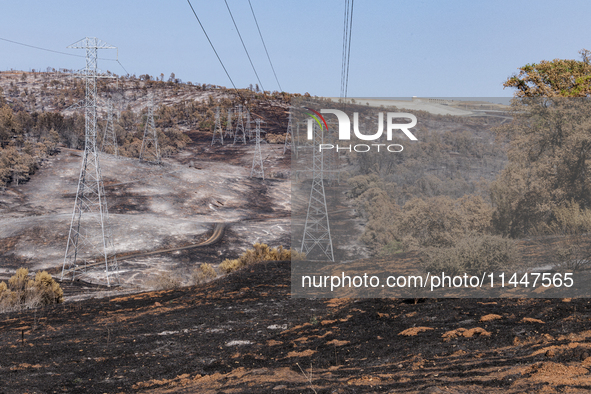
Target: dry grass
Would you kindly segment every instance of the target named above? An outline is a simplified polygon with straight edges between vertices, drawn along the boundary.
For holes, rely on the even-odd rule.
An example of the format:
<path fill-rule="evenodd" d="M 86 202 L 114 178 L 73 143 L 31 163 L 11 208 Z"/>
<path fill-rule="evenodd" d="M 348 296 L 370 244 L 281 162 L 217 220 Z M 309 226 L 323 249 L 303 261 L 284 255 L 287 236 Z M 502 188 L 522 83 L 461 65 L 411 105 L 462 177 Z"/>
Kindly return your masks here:
<path fill-rule="evenodd" d="M 233 260 L 227 259 L 222 262 L 219 267 L 221 271 L 228 273 L 232 272 L 252 264 L 263 261 L 273 261 L 292 260 L 290 259 L 298 260 L 303 259 L 303 255 L 295 251 L 285 249 L 281 246 L 275 248 L 271 248 L 265 244 L 257 243 L 253 245 L 253 249 L 249 249 L 238 258 Z"/>
<path fill-rule="evenodd" d="M 215 270 L 211 265 L 207 263 L 203 263 L 199 268 L 195 269 L 192 275 L 194 284 L 204 283 L 217 277 L 217 274 Z"/>
<path fill-rule="evenodd" d="M 180 278 L 179 278 L 174 274 L 169 272 L 165 272 L 159 274 L 153 279 L 148 282 L 150 287 L 156 290 L 172 290 L 180 288 L 182 286 L 182 282 Z"/>
<path fill-rule="evenodd" d="M 37 272 L 34 279 L 29 278 L 29 271 L 25 268 L 19 268 L 14 276 L 9 279 L 8 285 L 4 282 L 0 282 L 0 312 L 4 312 L 35 308 L 45 305 L 63 302 L 63 291 L 57 282 L 45 271 Z"/>

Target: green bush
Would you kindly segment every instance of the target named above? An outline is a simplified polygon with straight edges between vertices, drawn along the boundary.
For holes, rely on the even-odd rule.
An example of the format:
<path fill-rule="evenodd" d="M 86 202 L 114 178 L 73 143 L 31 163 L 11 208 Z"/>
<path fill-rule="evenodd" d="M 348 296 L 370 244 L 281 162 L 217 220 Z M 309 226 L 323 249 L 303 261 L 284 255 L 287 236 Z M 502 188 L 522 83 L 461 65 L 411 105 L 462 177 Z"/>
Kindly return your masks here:
<path fill-rule="evenodd" d="M 479 233 L 486 234 L 491 232 L 492 207 L 481 196 L 468 194 L 458 198 L 442 195 L 427 197 L 429 193 L 406 193 L 402 197 L 399 185 L 381 179 L 374 174 L 351 177 L 348 182 L 351 189 L 347 197 L 354 199 L 357 212 L 367 222 L 360 240 L 368 247 L 373 254 L 380 256 L 390 255 L 400 250 L 407 251 L 428 247 L 451 247 L 459 240 L 471 233 Z M 410 198 L 414 194 L 420 195 L 418 197 Z M 428 175 L 425 180 L 430 180 Z M 403 200 L 407 201 L 402 205 Z"/>

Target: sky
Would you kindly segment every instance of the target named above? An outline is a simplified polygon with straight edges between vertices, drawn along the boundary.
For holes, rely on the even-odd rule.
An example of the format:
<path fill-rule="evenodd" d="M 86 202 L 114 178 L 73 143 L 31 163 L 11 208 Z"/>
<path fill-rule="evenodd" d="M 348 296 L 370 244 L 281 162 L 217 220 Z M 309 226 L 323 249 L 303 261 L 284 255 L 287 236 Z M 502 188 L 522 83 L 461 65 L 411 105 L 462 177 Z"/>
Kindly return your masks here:
<path fill-rule="evenodd" d="M 590 1 L 462 0 L 437 1 L 354 0 L 348 91 L 348 97 L 511 97 L 513 89 L 503 89 L 503 82 L 525 64 L 554 59 L 580 59 L 578 50 L 591 47 Z M 119 64 L 111 59 L 118 57 L 115 50 L 99 50 L 99 68 L 119 74 L 148 74 L 166 79 L 173 73 L 184 82 L 206 83 L 231 87 L 231 83 L 215 55 L 186 0 L 126 0 L 122 1 L 20 0 L 3 2 L 0 14 L 0 38 L 80 56 L 85 52 L 65 47 L 85 37 L 96 37 L 118 48 Z M 340 96 L 345 0 L 250 0 L 283 91 L 333 97 Z M 223 0 L 190 0 L 236 86 L 240 88 L 258 83 Z M 55 68 L 79 69 L 84 67 L 84 58 L 43 51 L 0 40 L 0 70 L 23 70 Z M 227 0 L 265 90 L 280 90 L 266 56 L 247 0 Z"/>

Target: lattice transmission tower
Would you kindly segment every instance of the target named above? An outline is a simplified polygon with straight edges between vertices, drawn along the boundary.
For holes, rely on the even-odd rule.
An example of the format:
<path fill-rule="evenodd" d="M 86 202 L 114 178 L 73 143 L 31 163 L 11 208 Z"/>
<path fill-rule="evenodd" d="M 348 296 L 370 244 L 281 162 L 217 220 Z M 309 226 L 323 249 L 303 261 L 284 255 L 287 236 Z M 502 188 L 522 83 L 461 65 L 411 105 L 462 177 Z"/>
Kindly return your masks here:
<path fill-rule="evenodd" d="M 292 143 L 293 141 L 292 153 L 295 152 L 295 155 L 296 159 L 299 158 L 299 154 L 300 138 L 299 134 L 300 122 L 297 122 L 296 120 L 296 136 L 293 140 Z"/>
<path fill-rule="evenodd" d="M 113 115 L 114 107 L 112 101 L 108 99 L 107 106 L 107 119 L 104 131 L 101 149 L 103 152 L 112 154 L 118 158 L 118 147 L 116 135 L 114 125 Z"/>
<path fill-rule="evenodd" d="M 289 148 L 291 152 L 291 147 L 293 138 L 292 127 L 292 112 L 290 109 L 289 115 L 288 124 L 285 137 L 284 147 L 283 154 L 285 155 L 286 152 Z"/>
<path fill-rule="evenodd" d="M 216 109 L 215 121 L 213 134 L 211 146 L 212 145 L 217 141 L 222 145 L 223 145 L 223 131 L 221 127 L 220 114 L 220 110 L 219 105 Z"/>
<path fill-rule="evenodd" d="M 250 142 L 253 138 L 253 134 L 251 126 L 251 121 L 250 112 L 247 108 L 246 113 L 245 132 L 245 133 L 248 137 L 248 139 Z"/>
<path fill-rule="evenodd" d="M 264 171 L 262 155 L 260 142 L 261 140 L 260 133 L 263 132 L 260 127 L 261 119 L 257 118 L 255 122 L 256 123 L 255 134 L 255 143 L 256 141 L 255 150 L 251 171 L 250 177 L 260 177 L 264 180 Z"/>
<path fill-rule="evenodd" d="M 232 119 L 232 109 L 230 108 L 229 107 L 227 115 L 226 130 L 224 136 L 224 137 L 229 138 L 233 138 L 234 134 L 233 132 Z"/>
<path fill-rule="evenodd" d="M 153 103 L 151 98 L 149 105 L 147 117 L 139 160 L 149 162 L 155 164 L 161 164 L 161 157 L 159 148 L 157 131 L 155 126 L 153 110 Z"/>
<path fill-rule="evenodd" d="M 100 39 L 87 37 L 67 47 L 86 50 L 86 67 L 79 71 L 79 76 L 85 79 L 85 99 L 77 106 L 85 110 L 85 144 L 74 207 L 67 243 L 61 277 L 62 281 L 65 274 L 71 272 L 74 280 L 76 270 L 82 268 L 78 263 L 83 263 L 84 268 L 90 265 L 101 265 L 104 260 L 106 281 L 109 287 L 111 283 L 110 275 L 114 272 L 118 280 L 118 266 L 113 245 L 113 240 L 109 224 L 109 218 L 106 198 L 101 173 L 97 143 L 97 78 L 108 77 L 97 70 L 97 49 L 116 49 Z"/>
<path fill-rule="evenodd" d="M 239 105 L 238 109 L 238 113 L 236 129 L 234 136 L 234 140 L 233 144 L 235 144 L 241 140 L 242 140 L 243 144 L 246 144 L 246 137 L 245 133 L 243 120 L 242 105 Z"/>
<path fill-rule="evenodd" d="M 323 153 L 320 149 L 320 145 L 323 144 L 323 128 L 319 129 L 312 119 L 308 119 L 308 128 L 313 130 L 313 158 L 312 163 L 313 177 L 301 247 L 301 251 L 306 254 L 306 260 L 325 260 L 334 261 L 334 257 L 325 192 L 323 176 L 324 167 L 323 158 Z"/>
<path fill-rule="evenodd" d="M 323 152 L 324 157 L 323 158 L 324 162 L 323 166 L 325 171 L 323 171 L 325 184 L 332 186 L 337 178 L 340 177 L 338 169 L 338 153 L 333 149 Z M 339 142 L 332 140 L 329 137 L 328 141 L 325 137 L 324 142 L 328 144 L 335 145 Z M 330 127 L 338 128 L 338 123 L 328 121 L 329 128 Z"/>

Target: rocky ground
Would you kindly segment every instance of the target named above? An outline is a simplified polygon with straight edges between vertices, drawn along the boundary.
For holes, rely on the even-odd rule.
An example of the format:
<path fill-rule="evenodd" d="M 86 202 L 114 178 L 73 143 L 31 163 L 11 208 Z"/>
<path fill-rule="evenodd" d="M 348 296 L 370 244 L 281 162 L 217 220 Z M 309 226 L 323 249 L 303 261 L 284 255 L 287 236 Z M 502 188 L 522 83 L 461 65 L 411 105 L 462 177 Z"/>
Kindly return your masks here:
<path fill-rule="evenodd" d="M 588 327 L 591 316 L 591 305 L 588 299 L 399 299 L 357 300 L 349 299 L 313 300 L 290 298 L 290 262 L 271 262 L 259 264 L 205 285 L 174 291 L 165 291 L 72 302 L 40 310 L 0 315 L 0 380 L 2 393 L 99 393 L 110 392 L 197 393 L 375 393 L 587 393 L 591 388 L 591 332 Z"/>

